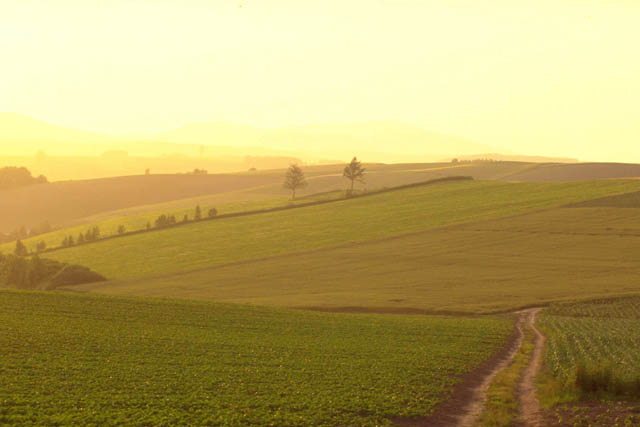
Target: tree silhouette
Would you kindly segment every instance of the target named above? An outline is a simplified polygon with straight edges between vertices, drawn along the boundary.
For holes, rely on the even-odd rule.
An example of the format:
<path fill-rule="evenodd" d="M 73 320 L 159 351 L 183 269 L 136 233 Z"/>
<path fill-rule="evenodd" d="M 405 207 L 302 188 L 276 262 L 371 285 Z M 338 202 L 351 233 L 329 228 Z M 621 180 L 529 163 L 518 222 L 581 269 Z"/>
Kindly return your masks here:
<path fill-rule="evenodd" d="M 198 204 L 196 207 L 194 218 L 196 220 L 201 220 L 202 216 L 201 208 Z"/>
<path fill-rule="evenodd" d="M 22 242 L 21 240 L 17 240 L 16 243 L 15 252 L 14 250 L 15 255 L 20 256 L 24 256 L 28 255 L 28 251 L 26 247 Z"/>
<path fill-rule="evenodd" d="M 285 181 L 283 187 L 292 191 L 292 200 L 295 200 L 296 192 L 297 189 L 306 187 L 308 184 L 304 175 L 304 174 L 299 166 L 292 164 L 288 169 L 285 176 Z"/>
<path fill-rule="evenodd" d="M 346 165 L 343 172 L 343 176 L 351 181 L 351 185 L 350 189 L 348 193 L 349 195 L 353 194 L 354 186 L 356 181 L 363 183 L 365 182 L 363 177 L 366 169 L 362 167 L 361 163 L 354 157 L 349 164 Z"/>

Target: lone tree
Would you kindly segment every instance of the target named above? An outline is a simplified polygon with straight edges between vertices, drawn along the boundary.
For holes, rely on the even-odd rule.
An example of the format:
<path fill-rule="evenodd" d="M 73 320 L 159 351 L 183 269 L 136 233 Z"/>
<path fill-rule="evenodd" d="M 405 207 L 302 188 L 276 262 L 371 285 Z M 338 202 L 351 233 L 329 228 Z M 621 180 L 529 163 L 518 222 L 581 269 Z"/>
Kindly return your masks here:
<path fill-rule="evenodd" d="M 211 218 L 216 217 L 218 213 L 217 209 L 215 208 L 210 208 L 208 212 L 208 217 Z"/>
<path fill-rule="evenodd" d="M 354 186 L 356 181 L 364 183 L 364 174 L 366 169 L 362 167 L 361 162 L 358 161 L 356 157 L 354 157 L 349 164 L 346 165 L 343 172 L 343 176 L 351 181 L 351 185 L 348 195 L 353 194 Z"/>
<path fill-rule="evenodd" d="M 119 225 L 117 230 L 118 234 L 123 235 L 125 233 L 126 229 L 127 228 L 123 225 Z"/>
<path fill-rule="evenodd" d="M 295 200 L 296 190 L 299 188 L 305 188 L 308 184 L 304 175 L 300 167 L 294 164 L 292 164 L 288 169 L 285 176 L 285 181 L 283 187 L 292 191 L 292 200 Z"/>
<path fill-rule="evenodd" d="M 199 205 L 197 205 L 195 210 L 194 219 L 197 221 L 202 219 L 202 214 L 201 209 Z"/>
<path fill-rule="evenodd" d="M 20 256 L 24 256 L 28 255 L 28 251 L 26 247 L 22 242 L 21 240 L 17 240 L 16 243 L 15 252 L 14 250 L 15 255 Z"/>

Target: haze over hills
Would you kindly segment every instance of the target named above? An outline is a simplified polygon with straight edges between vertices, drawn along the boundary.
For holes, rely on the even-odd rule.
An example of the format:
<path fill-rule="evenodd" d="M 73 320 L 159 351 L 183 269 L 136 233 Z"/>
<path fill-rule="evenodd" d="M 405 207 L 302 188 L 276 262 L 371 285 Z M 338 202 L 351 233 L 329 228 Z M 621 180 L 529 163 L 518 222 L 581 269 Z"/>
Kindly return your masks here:
<path fill-rule="evenodd" d="M 219 122 L 189 124 L 180 128 L 150 135 L 110 135 L 83 131 L 53 125 L 15 113 L 0 113 L 0 143 L 2 147 L 1 155 L 32 155 L 39 151 L 52 155 L 99 155 L 108 150 L 126 150 L 130 155 L 147 156 L 174 154 L 201 156 L 200 146 L 205 146 L 204 152 L 210 155 L 221 156 L 268 155 L 297 157 L 306 162 L 316 162 L 321 159 L 350 157 L 354 155 L 365 157 L 370 161 L 384 162 L 433 161 L 448 156 L 468 155 L 486 152 L 499 152 L 498 148 L 456 137 L 428 131 L 419 126 L 390 121 L 358 123 L 313 125 L 267 129 L 261 129 L 250 126 Z"/>

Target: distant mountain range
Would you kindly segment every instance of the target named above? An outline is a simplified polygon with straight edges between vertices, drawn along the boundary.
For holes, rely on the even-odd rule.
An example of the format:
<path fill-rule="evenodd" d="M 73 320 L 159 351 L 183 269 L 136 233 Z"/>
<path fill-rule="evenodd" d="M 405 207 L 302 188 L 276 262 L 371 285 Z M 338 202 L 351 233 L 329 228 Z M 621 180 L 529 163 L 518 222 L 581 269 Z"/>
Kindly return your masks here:
<path fill-rule="evenodd" d="M 111 150 L 126 150 L 131 155 L 153 156 L 167 154 L 229 156 L 259 155 L 292 156 L 308 161 L 317 161 L 321 159 L 344 159 L 356 155 L 368 161 L 387 162 L 428 161 L 449 157 L 488 152 L 505 152 L 495 147 L 477 143 L 461 138 L 428 131 L 419 126 L 391 121 L 344 124 L 311 125 L 266 129 L 220 122 L 190 124 L 174 130 L 150 135 L 116 136 L 67 128 L 50 124 L 15 113 L 0 113 L 0 155 L 32 155 L 39 151 L 52 155 L 98 155 Z"/>

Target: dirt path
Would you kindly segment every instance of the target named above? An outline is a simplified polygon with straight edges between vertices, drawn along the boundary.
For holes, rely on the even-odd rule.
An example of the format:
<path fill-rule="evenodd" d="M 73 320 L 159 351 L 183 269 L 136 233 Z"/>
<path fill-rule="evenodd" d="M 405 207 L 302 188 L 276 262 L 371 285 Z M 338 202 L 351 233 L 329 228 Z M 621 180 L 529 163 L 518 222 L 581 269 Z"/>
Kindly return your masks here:
<path fill-rule="evenodd" d="M 541 427 L 543 424 L 540 415 L 540 406 L 536 395 L 535 380 L 536 376 L 540 369 L 542 362 L 545 339 L 544 335 L 539 331 L 535 325 L 535 320 L 540 309 L 534 309 L 528 319 L 528 326 L 532 329 L 536 336 L 532 356 L 523 374 L 518 391 L 518 396 L 520 404 L 521 418 L 522 425 L 529 427 Z"/>
<path fill-rule="evenodd" d="M 487 397 L 488 390 L 496 375 L 511 363 L 517 352 L 521 346 L 524 339 L 524 334 L 523 329 L 528 320 L 531 316 L 532 310 L 526 310 L 518 313 L 519 317 L 516 323 L 517 336 L 516 340 L 510 350 L 508 356 L 495 365 L 491 371 L 474 391 L 471 399 L 466 406 L 460 408 L 460 414 L 451 426 L 460 427 L 475 426 L 478 422 L 483 411 Z"/>
<path fill-rule="evenodd" d="M 516 331 L 510 341 L 510 345 L 496 355 L 476 371 L 465 376 L 450 400 L 441 403 L 432 416 L 418 419 L 393 419 L 397 425 L 405 427 L 431 426 L 444 427 L 464 427 L 476 425 L 483 411 L 487 396 L 488 389 L 497 374 L 511 363 L 524 339 L 524 331 L 525 325 L 530 324 L 538 309 L 530 309 L 517 312 Z"/>
<path fill-rule="evenodd" d="M 529 327 L 536 335 L 533 352 L 529 363 L 525 369 L 517 389 L 520 406 L 520 427 L 543 427 L 540 415 L 540 408 L 535 389 L 535 378 L 541 366 L 545 338 L 535 326 L 535 321 L 541 308 L 532 308 L 516 312 L 516 332 L 507 348 L 495 356 L 475 372 L 467 376 L 457 388 L 452 398 L 440 405 L 432 416 L 418 419 L 393 419 L 397 425 L 405 427 L 431 426 L 444 427 L 471 427 L 477 425 L 485 407 L 488 390 L 496 375 L 511 363 L 524 341 L 524 328 Z"/>

